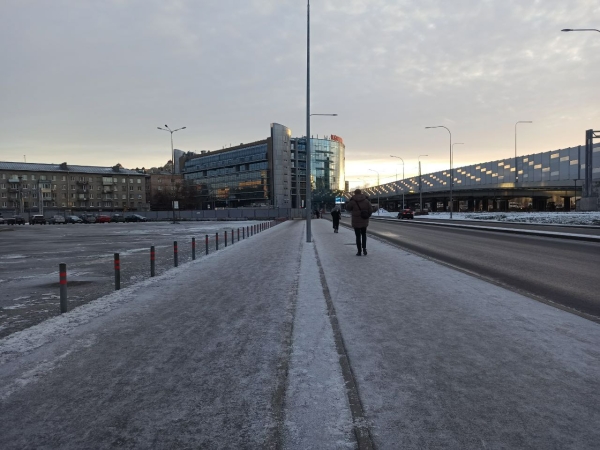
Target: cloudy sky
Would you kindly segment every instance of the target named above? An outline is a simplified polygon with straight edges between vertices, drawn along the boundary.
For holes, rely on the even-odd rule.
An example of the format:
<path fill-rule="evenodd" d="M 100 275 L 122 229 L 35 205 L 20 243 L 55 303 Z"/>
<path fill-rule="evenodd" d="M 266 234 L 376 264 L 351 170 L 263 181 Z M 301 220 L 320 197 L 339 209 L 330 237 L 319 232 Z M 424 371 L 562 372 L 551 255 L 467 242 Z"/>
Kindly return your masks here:
<path fill-rule="evenodd" d="M 271 121 L 291 127 L 293 136 L 305 135 L 306 61 L 306 0 L 1 0 L 0 31 L 0 123 L 0 160 L 110 166 L 118 162 L 129 168 L 163 165 L 170 157 L 170 134 L 157 130 L 156 126 L 188 127 L 174 134 L 175 147 L 187 151 L 211 150 L 267 138 Z M 312 117 L 312 135 L 339 135 L 345 140 L 347 176 L 352 186 L 377 180 L 373 169 L 379 171 L 382 184 L 402 174 L 402 161 L 390 158 L 392 154 L 404 158 L 406 177 L 416 175 L 418 155 L 423 155 L 423 173 L 449 168 L 449 136 L 445 129 L 425 130 L 425 126 L 444 125 L 452 131 L 453 142 L 465 143 L 455 147 L 455 167 L 514 156 L 515 121 L 530 120 L 534 123 L 518 125 L 518 154 L 528 154 L 583 144 L 586 128 L 600 129 L 600 32 L 561 33 L 562 28 L 600 28 L 600 1 L 589 0 L 311 0 L 311 108 L 313 113 L 338 113 L 339 117 Z"/>

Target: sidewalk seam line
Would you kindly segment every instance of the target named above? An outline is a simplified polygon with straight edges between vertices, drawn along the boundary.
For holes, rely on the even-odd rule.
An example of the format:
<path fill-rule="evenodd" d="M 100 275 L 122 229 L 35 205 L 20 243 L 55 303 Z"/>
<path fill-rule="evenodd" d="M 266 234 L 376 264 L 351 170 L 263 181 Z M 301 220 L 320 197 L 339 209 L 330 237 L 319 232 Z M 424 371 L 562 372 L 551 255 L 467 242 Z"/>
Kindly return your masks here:
<path fill-rule="evenodd" d="M 353 428 L 359 450 L 370 450 L 375 449 L 370 430 L 366 420 L 355 377 L 349 359 L 331 296 L 326 280 L 324 271 L 318 253 L 316 244 L 314 248 L 324 296 L 326 301 L 327 311 L 332 329 L 342 374 L 345 384 L 348 401 L 353 421 Z"/>

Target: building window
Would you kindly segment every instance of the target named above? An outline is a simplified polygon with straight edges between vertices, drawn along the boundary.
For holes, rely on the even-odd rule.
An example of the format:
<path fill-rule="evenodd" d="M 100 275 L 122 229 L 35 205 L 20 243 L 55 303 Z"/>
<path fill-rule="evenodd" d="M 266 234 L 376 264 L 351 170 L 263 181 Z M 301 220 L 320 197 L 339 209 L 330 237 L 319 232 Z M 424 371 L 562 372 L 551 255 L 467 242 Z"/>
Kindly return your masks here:
<path fill-rule="evenodd" d="M 141 184 L 141 180 L 139 177 L 137 180 L 138 185 L 139 184 Z"/>

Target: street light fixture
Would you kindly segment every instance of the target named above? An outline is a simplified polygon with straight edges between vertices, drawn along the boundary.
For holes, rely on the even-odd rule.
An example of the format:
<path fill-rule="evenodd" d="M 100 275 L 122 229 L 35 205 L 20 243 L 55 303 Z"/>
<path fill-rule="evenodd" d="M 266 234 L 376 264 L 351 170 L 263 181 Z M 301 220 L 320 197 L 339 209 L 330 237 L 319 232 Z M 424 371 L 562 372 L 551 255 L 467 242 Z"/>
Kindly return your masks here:
<path fill-rule="evenodd" d="M 518 183 L 518 176 L 517 157 L 517 125 L 520 123 L 532 123 L 532 121 L 519 121 L 515 123 L 515 157 L 514 155 L 515 161 L 515 184 Z"/>
<path fill-rule="evenodd" d="M 402 162 L 403 167 L 402 178 L 404 182 L 404 159 L 398 156 L 390 155 L 390 157 L 400 159 Z M 402 209 L 406 208 L 405 207 L 405 198 L 404 187 L 402 190 Z"/>
<path fill-rule="evenodd" d="M 418 159 L 419 177 L 419 188 L 420 200 L 419 207 L 421 214 L 423 210 L 422 195 L 422 182 L 421 169 L 421 165 L 420 158 L 423 157 L 428 157 L 428 155 L 419 155 Z"/>
<path fill-rule="evenodd" d="M 596 29 L 563 29 L 560 31 L 564 32 L 579 31 L 595 31 L 600 32 L 600 30 Z"/>
<path fill-rule="evenodd" d="M 381 209 L 379 198 L 379 184 L 380 186 L 379 179 L 379 172 L 373 169 L 367 169 L 369 170 L 377 173 L 377 185 L 378 189 L 377 190 L 378 208 L 378 217 L 380 213 L 379 214 L 380 207 Z"/>
<path fill-rule="evenodd" d="M 172 190 L 174 187 L 175 179 L 175 165 L 174 156 L 173 137 L 173 133 L 180 130 L 186 129 L 186 127 L 182 127 L 174 130 L 171 130 L 168 125 L 165 125 L 165 128 L 157 127 L 160 130 L 170 132 L 171 136 L 172 164 L 172 175 L 171 184 Z M 173 223 L 177 223 L 175 217 L 175 200 L 173 200 L 172 206 L 173 212 Z M 173 198 L 175 199 L 175 192 Z"/>
<path fill-rule="evenodd" d="M 444 128 L 449 132 L 450 142 L 450 198 L 450 219 L 452 219 L 453 215 L 453 172 L 452 149 L 452 142 L 451 133 L 449 129 L 447 127 L 443 126 L 432 126 L 428 127 L 424 127 L 427 129 L 432 128 Z"/>

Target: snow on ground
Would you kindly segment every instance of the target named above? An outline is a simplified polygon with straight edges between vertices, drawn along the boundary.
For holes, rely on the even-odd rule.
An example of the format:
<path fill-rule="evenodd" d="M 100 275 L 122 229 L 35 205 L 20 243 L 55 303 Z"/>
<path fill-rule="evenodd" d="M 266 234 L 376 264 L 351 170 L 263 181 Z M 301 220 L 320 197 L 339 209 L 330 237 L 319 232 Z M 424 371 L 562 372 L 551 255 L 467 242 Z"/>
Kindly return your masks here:
<path fill-rule="evenodd" d="M 487 212 L 475 213 L 455 212 L 453 215 L 453 220 L 473 220 L 503 222 L 527 223 L 546 224 L 569 225 L 600 225 L 600 212 Z M 418 219 L 450 219 L 450 212 L 430 212 L 428 215 L 414 218 Z"/>

